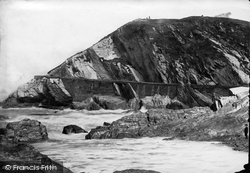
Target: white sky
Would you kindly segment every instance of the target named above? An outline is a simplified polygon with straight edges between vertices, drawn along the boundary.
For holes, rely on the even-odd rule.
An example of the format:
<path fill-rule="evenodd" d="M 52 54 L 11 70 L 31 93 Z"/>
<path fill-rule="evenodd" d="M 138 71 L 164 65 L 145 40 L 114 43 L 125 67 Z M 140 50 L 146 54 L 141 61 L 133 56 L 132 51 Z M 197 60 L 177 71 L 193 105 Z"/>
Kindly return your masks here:
<path fill-rule="evenodd" d="M 70 56 L 91 46 L 107 35 L 126 23 L 138 18 L 145 18 L 149 16 L 152 18 L 174 18 L 178 19 L 190 16 L 214 16 L 223 13 L 232 12 L 231 18 L 240 19 L 250 21 L 250 2 L 247 0 L 67 0 L 18 0 L 0 0 L 0 32 L 1 36 L 0 59 L 0 101 L 5 98 L 19 86 L 31 80 L 34 75 L 45 74 L 50 70 L 60 64 Z"/>

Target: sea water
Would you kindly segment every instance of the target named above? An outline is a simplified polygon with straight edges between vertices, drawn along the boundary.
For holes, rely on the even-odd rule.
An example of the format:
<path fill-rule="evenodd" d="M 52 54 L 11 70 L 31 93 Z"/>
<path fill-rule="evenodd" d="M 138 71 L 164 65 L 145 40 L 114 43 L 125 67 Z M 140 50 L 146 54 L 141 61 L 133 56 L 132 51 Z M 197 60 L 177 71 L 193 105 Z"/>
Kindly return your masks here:
<path fill-rule="evenodd" d="M 218 142 L 199 142 L 179 140 L 163 140 L 164 138 L 160 137 L 132 139 L 128 138 L 122 139 L 117 139 L 85 140 L 85 134 L 72 134 L 68 135 L 62 134 L 63 127 L 72 124 L 77 125 L 88 131 L 103 124 L 103 122 L 111 122 L 132 113 L 127 111 L 121 110 L 109 111 L 105 110 L 95 111 L 82 111 L 64 110 L 62 111 L 45 109 L 32 108 L 28 109 L 0 109 L 0 114 L 9 116 L 11 118 L 4 121 L 0 121 L 2 127 L 9 122 L 19 121 L 25 118 L 36 119 L 46 126 L 49 134 L 49 140 L 42 142 L 31 144 L 42 153 L 47 155 L 52 159 L 63 162 L 63 165 L 76 173 L 84 172 L 87 173 L 111 173 L 117 170 L 133 169 L 139 169 L 154 170 L 163 173 L 176 173 L 180 172 L 191 173 L 232 173 L 241 170 L 247 162 L 248 154 L 245 152 L 235 151 L 228 147 L 223 145 Z"/>

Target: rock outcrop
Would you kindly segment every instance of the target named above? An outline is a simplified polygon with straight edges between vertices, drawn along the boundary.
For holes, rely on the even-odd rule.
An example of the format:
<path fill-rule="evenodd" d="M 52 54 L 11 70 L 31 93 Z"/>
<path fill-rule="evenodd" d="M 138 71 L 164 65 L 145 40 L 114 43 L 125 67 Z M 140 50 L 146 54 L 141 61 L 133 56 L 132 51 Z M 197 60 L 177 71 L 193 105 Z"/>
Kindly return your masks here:
<path fill-rule="evenodd" d="M 42 173 L 48 173 L 46 172 L 55 173 L 72 173 L 70 170 L 64 167 L 60 164 L 52 160 L 47 156 L 42 154 L 27 142 L 36 142 L 48 138 L 45 126 L 41 125 L 39 121 L 33 120 L 24 119 L 23 121 L 11 123 L 8 123 L 7 127 L 3 129 L 0 129 L 0 173 L 7 173 L 11 172 L 15 173 L 22 171 L 27 172 L 31 171 L 25 171 L 23 166 L 29 167 L 35 172 Z M 17 166 L 19 166 L 20 170 L 17 170 Z"/>
<path fill-rule="evenodd" d="M 111 138 L 115 139 L 120 138 L 126 138 L 124 137 L 131 138 L 143 137 L 150 136 L 148 137 L 161 136 L 171 136 L 172 130 L 171 131 L 172 126 L 168 125 L 173 123 L 175 125 L 178 121 L 183 122 L 188 119 L 204 118 L 212 115 L 214 113 L 208 108 L 201 108 L 195 107 L 195 108 L 179 110 L 161 109 L 151 109 L 147 111 L 149 112 L 144 113 L 139 111 L 127 116 L 123 117 L 120 119 L 112 122 L 110 126 L 99 126 L 96 128 L 91 130 L 87 136 L 86 134 L 86 139 L 96 139 Z"/>
<path fill-rule="evenodd" d="M 33 79 L 29 82 L 21 86 L 13 93 L 3 102 L 3 108 L 14 107 L 18 107 L 37 106 L 43 105 L 58 106 L 66 106 L 72 103 L 72 98 L 71 96 L 65 88 L 62 81 L 59 79 L 54 79 L 43 78 L 39 79 Z"/>
<path fill-rule="evenodd" d="M 72 87 L 74 91 L 69 91 L 65 85 L 61 78 L 65 78 L 70 79 L 75 78 L 98 79 L 104 84 L 106 80 L 115 80 L 144 82 L 165 83 L 169 84 L 178 83 L 183 86 L 177 98 L 181 102 L 190 107 L 199 106 L 211 106 L 211 91 L 209 92 L 193 87 L 193 85 L 224 86 L 237 86 L 249 84 L 250 62 L 249 58 L 250 48 L 250 22 L 226 18 L 200 17 L 189 17 L 181 19 L 141 19 L 135 20 L 126 24 L 104 38 L 89 48 L 72 56 L 60 65 L 48 72 L 48 76 L 53 77 L 62 77 L 57 79 L 45 78 L 36 78 L 29 83 L 19 88 L 4 101 L 3 107 L 11 107 L 17 105 L 38 105 L 40 104 L 69 106 L 76 97 L 80 98 L 80 102 L 96 94 L 101 94 L 107 91 L 101 90 L 94 90 L 95 87 L 88 83 L 86 88 L 78 84 Z M 130 86 L 123 85 L 117 86 L 108 85 L 106 89 L 110 93 L 119 95 L 123 97 L 131 95 L 131 91 L 137 92 L 135 88 L 130 88 L 130 92 L 126 92 Z M 90 93 L 83 93 L 87 98 L 82 97 L 77 94 L 81 89 L 90 90 Z M 153 94 L 157 94 L 157 89 L 155 89 Z M 112 86 L 116 88 L 113 92 Z M 186 84 L 193 84 L 187 87 Z"/>
<path fill-rule="evenodd" d="M 15 122 L 11 122 L 7 124 L 5 134 L 7 138 L 16 142 L 34 142 L 48 139 L 48 134 L 45 126 L 38 121 L 36 120 L 24 119 L 21 121 Z"/>
<path fill-rule="evenodd" d="M 64 134 L 79 133 L 89 133 L 87 131 L 76 125 L 68 125 L 64 127 L 62 133 Z"/>
<path fill-rule="evenodd" d="M 4 136 L 0 135 L 0 172 L 3 173 L 7 173 L 11 172 L 16 173 L 21 171 L 16 169 L 18 168 L 17 167 L 13 167 L 14 165 L 19 166 L 20 169 L 24 169 L 24 166 L 30 166 L 31 170 L 34 166 L 41 168 L 41 169 L 34 170 L 36 171 L 34 172 L 41 173 L 48 173 L 46 172 L 55 173 L 72 173 L 70 170 L 64 167 L 60 164 L 52 160 L 47 156 L 42 154 L 32 146 L 28 144 L 24 144 L 12 143 Z M 43 166 L 51 166 L 50 169 L 48 167 L 46 171 L 46 168 L 42 169 Z"/>
<path fill-rule="evenodd" d="M 232 102 L 227 103 L 224 107 L 217 112 L 213 112 L 209 107 L 197 107 L 186 109 L 177 110 L 161 109 L 151 109 L 144 113 L 139 111 L 112 122 L 109 126 L 99 126 L 88 133 L 85 138 L 88 139 L 101 139 L 110 138 L 114 139 L 125 138 L 151 137 L 160 136 L 189 140 L 202 141 L 207 141 L 214 140 L 221 141 L 237 150 L 248 151 L 248 140 L 245 139 L 243 131 L 245 122 L 247 124 L 249 109 L 249 100 L 248 95 L 236 101 L 242 106 L 236 108 L 232 107 Z"/>

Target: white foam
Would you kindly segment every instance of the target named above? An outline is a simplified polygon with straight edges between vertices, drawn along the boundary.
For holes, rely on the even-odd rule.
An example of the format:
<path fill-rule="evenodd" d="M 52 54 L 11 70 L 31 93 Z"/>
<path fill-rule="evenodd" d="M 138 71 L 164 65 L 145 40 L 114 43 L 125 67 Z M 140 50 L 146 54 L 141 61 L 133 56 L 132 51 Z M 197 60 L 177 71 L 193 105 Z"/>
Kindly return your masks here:
<path fill-rule="evenodd" d="M 85 134 L 76 134 L 66 135 L 62 134 L 63 127 L 70 124 L 78 125 L 88 131 L 95 127 L 103 124 L 103 122 L 111 122 L 131 113 L 127 111 L 121 110 L 110 111 L 106 110 L 94 111 L 61 111 L 54 114 L 56 115 L 42 115 L 37 116 L 25 114 L 18 115 L 18 110 L 14 110 L 16 115 L 7 121 L 16 121 L 25 118 L 36 119 L 46 125 L 50 138 L 47 142 L 43 142 L 32 144 L 41 152 L 47 155 L 54 160 L 63 161 L 64 166 L 69 168 L 76 173 L 82 172 L 91 173 L 110 173 L 117 170 L 132 169 L 146 169 L 158 171 L 163 173 L 166 172 L 172 173 L 185 171 L 185 173 L 219 173 L 223 172 L 228 173 L 239 171 L 247 161 L 248 154 L 244 152 L 237 152 L 228 147 L 224 146 L 217 142 L 196 142 L 176 140 L 166 141 L 161 137 L 133 139 L 113 139 L 91 140 L 85 140 Z"/>

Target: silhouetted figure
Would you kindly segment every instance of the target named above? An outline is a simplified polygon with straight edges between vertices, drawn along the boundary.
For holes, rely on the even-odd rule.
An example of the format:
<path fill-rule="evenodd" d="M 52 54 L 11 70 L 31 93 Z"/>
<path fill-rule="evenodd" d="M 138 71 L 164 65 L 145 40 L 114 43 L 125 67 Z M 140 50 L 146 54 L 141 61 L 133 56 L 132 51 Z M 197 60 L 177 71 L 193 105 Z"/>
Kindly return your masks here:
<path fill-rule="evenodd" d="M 143 105 L 143 101 L 141 99 L 139 102 L 139 111 L 141 109 Z"/>
<path fill-rule="evenodd" d="M 248 137 L 248 126 L 249 125 L 245 124 L 244 132 L 246 140 Z"/>

